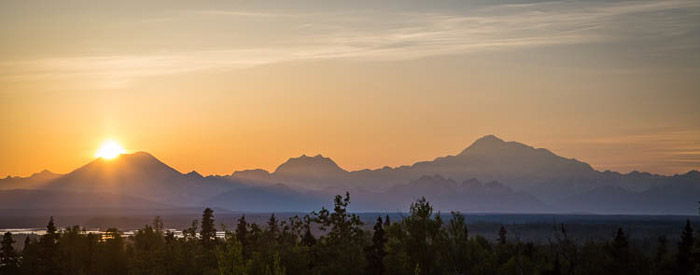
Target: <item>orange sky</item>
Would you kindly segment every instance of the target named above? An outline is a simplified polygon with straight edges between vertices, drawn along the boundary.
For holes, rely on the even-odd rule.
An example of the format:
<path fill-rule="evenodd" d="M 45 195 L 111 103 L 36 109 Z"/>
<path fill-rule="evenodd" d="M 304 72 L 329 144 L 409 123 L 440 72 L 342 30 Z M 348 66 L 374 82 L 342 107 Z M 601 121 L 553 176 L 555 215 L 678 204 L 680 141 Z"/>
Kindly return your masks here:
<path fill-rule="evenodd" d="M 100 142 L 112 137 L 131 151 L 147 151 L 184 173 L 194 169 L 204 174 L 228 174 L 235 170 L 253 168 L 273 169 L 291 156 L 323 154 L 349 170 L 409 164 L 461 151 L 478 137 L 489 134 L 551 150 L 563 156 L 586 161 L 598 169 L 637 170 L 671 174 L 700 168 L 700 36 L 700 3 L 694 1 L 439 5 L 426 7 L 423 2 L 377 3 L 372 1 L 355 3 L 303 1 L 287 7 L 252 3 L 209 2 L 205 4 L 171 2 L 163 3 L 70 1 L 64 3 L 16 1 L 2 1 L 0 9 L 0 111 L 0 175 L 27 175 L 45 168 L 63 174 L 91 160 Z"/>

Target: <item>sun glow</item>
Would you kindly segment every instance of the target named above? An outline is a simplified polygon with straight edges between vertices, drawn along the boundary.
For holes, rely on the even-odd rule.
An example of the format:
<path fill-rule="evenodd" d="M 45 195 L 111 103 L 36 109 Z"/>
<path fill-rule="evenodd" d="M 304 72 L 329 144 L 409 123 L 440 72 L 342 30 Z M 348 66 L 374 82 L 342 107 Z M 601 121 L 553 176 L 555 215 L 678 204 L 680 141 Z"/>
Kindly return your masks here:
<path fill-rule="evenodd" d="M 119 144 L 116 141 L 112 140 L 108 140 L 103 143 L 95 154 L 95 157 L 106 159 L 113 159 L 124 153 L 126 153 L 126 150 Z"/>

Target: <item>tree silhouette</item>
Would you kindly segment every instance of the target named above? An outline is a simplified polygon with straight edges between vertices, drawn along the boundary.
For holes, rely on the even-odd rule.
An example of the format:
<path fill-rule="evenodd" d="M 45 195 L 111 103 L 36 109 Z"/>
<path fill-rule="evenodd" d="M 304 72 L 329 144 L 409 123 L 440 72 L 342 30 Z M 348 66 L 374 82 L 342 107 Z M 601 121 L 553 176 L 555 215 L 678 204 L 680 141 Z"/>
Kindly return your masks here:
<path fill-rule="evenodd" d="M 614 274 L 619 274 L 631 271 L 631 266 L 632 256 L 630 251 L 629 242 L 622 228 L 618 228 L 616 232 L 615 236 L 609 247 L 610 263 L 607 265 L 610 272 Z"/>
<path fill-rule="evenodd" d="M 670 267 L 672 263 L 670 258 L 669 260 L 668 241 L 666 236 L 662 235 L 657 238 L 657 245 L 656 250 L 654 256 L 653 262 L 654 274 L 671 274 L 672 269 L 671 271 Z"/>
<path fill-rule="evenodd" d="M 6 232 L 3 236 L 2 242 L 0 244 L 0 274 L 15 274 L 19 271 L 18 260 L 18 256 L 13 246 L 14 241 L 11 232 Z"/>
<path fill-rule="evenodd" d="M 125 243 L 118 229 L 114 228 L 107 229 L 99 246 L 97 252 L 96 266 L 99 274 L 124 274 L 128 273 L 128 256 L 125 250 Z"/>
<path fill-rule="evenodd" d="M 507 232 L 506 228 L 502 225 L 499 230 L 498 235 L 498 239 L 497 239 L 499 244 L 504 245 L 507 243 Z"/>
<path fill-rule="evenodd" d="M 310 247 L 314 246 L 316 243 L 316 239 L 311 232 L 310 226 L 305 226 L 304 233 L 304 234 L 301 241 L 304 246 Z"/>
<path fill-rule="evenodd" d="M 384 274 L 385 270 L 383 260 L 386 255 L 385 246 L 387 240 L 385 234 L 383 227 L 383 220 L 379 216 L 373 228 L 374 229 L 371 246 L 367 247 L 366 251 L 367 257 L 367 265 L 366 274 Z"/>
<path fill-rule="evenodd" d="M 54 222 L 53 216 L 51 216 L 47 225 L 47 232 L 40 239 L 38 245 L 38 254 L 36 265 L 34 270 L 40 274 L 56 274 L 60 273 L 59 268 L 58 250 L 57 241 L 60 236 Z"/>
<path fill-rule="evenodd" d="M 248 224 L 246 220 L 245 215 L 243 215 L 238 219 L 238 223 L 235 232 L 235 236 L 239 244 L 240 242 L 243 257 L 246 259 L 250 258 L 249 239 L 249 233 Z"/>
<path fill-rule="evenodd" d="M 632 240 L 622 228 L 617 229 L 613 238 L 608 241 L 589 240 L 581 243 L 569 239 L 563 224 L 556 242 L 541 243 L 524 242 L 515 237 L 506 242 L 507 231 L 501 225 L 497 239 L 491 240 L 468 231 L 464 215 L 454 211 L 444 225 L 441 217 L 424 198 L 412 203 L 409 215 L 390 223 L 378 216 L 372 231 L 364 228 L 359 216 L 348 212 L 349 195 L 335 197 L 332 211 L 324 208 L 302 218 L 295 216 L 285 220 L 274 214 L 261 226 L 240 216 L 235 232 L 226 230 L 224 239 L 215 238 L 213 211 L 206 209 L 202 217 L 201 231 L 196 230 L 200 224 L 196 219 L 191 227 L 183 231 L 184 237 L 180 238 L 170 231 L 164 231 L 162 221 L 157 216 L 152 225 L 146 225 L 127 239 L 115 228 L 108 229 L 103 235 L 89 233 L 77 226 L 59 230 L 51 218 L 47 226 L 47 233 L 35 241 L 27 237 L 22 251 L 14 251 L 12 233 L 5 234 L 0 245 L 0 274 L 276 274 L 638 274 L 696 274 L 695 232 L 687 220 L 678 244 L 678 253 L 667 252 L 666 238 L 659 238 L 656 247 L 653 240 L 637 238 Z"/>
<path fill-rule="evenodd" d="M 200 237 L 205 248 L 212 248 L 213 243 L 216 239 L 216 231 L 214 223 L 214 213 L 212 209 L 206 208 L 203 213 L 202 217 L 201 226 Z"/>
<path fill-rule="evenodd" d="M 410 210 L 410 215 L 402 221 L 402 227 L 406 230 L 405 247 L 408 258 L 408 267 L 421 272 L 420 274 L 430 274 L 439 273 L 440 266 L 438 262 L 442 256 L 441 251 L 446 245 L 442 221 L 438 215 L 433 215 L 433 208 L 425 198 L 421 198 L 411 205 Z"/>
<path fill-rule="evenodd" d="M 681 235 L 681 239 L 678 244 L 677 263 L 677 267 L 676 274 L 691 274 L 695 267 L 695 262 L 693 258 L 693 248 L 695 241 L 694 235 L 694 231 L 691 225 L 689 220 L 687 220 L 684 228 Z"/>
<path fill-rule="evenodd" d="M 468 230 L 464 216 L 458 212 L 452 212 L 452 217 L 449 222 L 447 228 L 447 233 L 449 240 L 449 259 L 453 268 L 453 272 L 460 274 L 464 274 L 468 273 L 469 253 L 469 237 Z"/>
<path fill-rule="evenodd" d="M 317 212 L 311 212 L 314 217 L 314 222 L 318 223 L 320 230 L 327 232 L 321 236 L 316 246 L 314 246 L 315 255 L 318 260 L 313 270 L 322 274 L 360 274 L 364 270 L 365 262 L 364 252 L 365 242 L 365 233 L 362 227 L 362 223 L 359 216 L 355 214 L 349 214 L 347 208 L 350 202 L 350 197 L 348 192 L 344 197 L 336 195 L 334 199 L 334 207 L 332 212 L 324 208 Z"/>

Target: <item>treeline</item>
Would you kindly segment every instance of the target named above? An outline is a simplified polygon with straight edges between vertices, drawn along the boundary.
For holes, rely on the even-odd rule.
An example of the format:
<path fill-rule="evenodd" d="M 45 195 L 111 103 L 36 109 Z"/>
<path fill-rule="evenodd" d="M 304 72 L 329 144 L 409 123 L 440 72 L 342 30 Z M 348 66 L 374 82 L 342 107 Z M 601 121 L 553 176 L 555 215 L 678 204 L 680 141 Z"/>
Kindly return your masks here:
<path fill-rule="evenodd" d="M 424 198 L 411 204 L 409 216 L 393 223 L 388 217 L 379 217 L 371 230 L 365 230 L 359 216 L 346 212 L 350 200 L 348 194 L 335 197 L 333 209 L 321 209 L 303 217 L 296 216 L 280 222 L 273 214 L 265 225 L 249 224 L 243 215 L 235 228 L 221 228 L 225 233 L 225 238 L 217 238 L 213 210 L 206 208 L 200 222 L 196 221 L 177 238 L 173 232 L 165 230 L 159 218 L 127 238 L 123 238 L 117 229 L 109 229 L 105 235 L 86 234 L 77 226 L 58 231 L 52 218 L 49 222 L 46 234 L 34 241 L 27 236 L 23 251 L 13 249 L 13 238 L 9 232 L 4 235 L 0 255 L 0 274 L 6 274 L 695 274 L 699 273 L 700 255 L 691 224 L 687 222 L 678 243 L 669 243 L 665 237 L 660 237 L 654 251 L 646 251 L 631 244 L 623 230 L 619 228 L 614 238 L 608 241 L 577 243 L 569 238 L 563 225 L 555 239 L 545 244 L 520 241 L 509 236 L 507 228 L 501 227 L 496 240 L 488 240 L 480 236 L 470 236 L 464 216 L 454 211 L 449 221 L 443 221 Z"/>

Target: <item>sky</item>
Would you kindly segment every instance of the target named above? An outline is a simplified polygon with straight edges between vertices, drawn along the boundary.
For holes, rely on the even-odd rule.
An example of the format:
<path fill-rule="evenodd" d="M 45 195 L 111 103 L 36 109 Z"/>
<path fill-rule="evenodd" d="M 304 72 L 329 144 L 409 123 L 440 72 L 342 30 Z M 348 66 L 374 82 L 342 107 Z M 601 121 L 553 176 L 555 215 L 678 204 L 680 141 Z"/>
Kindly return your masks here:
<path fill-rule="evenodd" d="M 0 175 L 27 176 L 44 168 L 62 174 L 88 163 L 103 140 L 114 139 L 130 151 L 147 151 L 183 173 L 194 169 L 203 174 L 229 174 L 236 170 L 259 168 L 271 170 L 292 156 L 324 154 L 348 170 L 404 165 L 460 152 L 478 138 L 489 134 L 550 150 L 562 156 L 588 162 L 596 169 L 626 172 L 637 170 L 670 175 L 700 168 L 700 1 L 582 1 L 548 2 L 494 1 L 230 1 L 22 1 L 0 1 Z"/>

